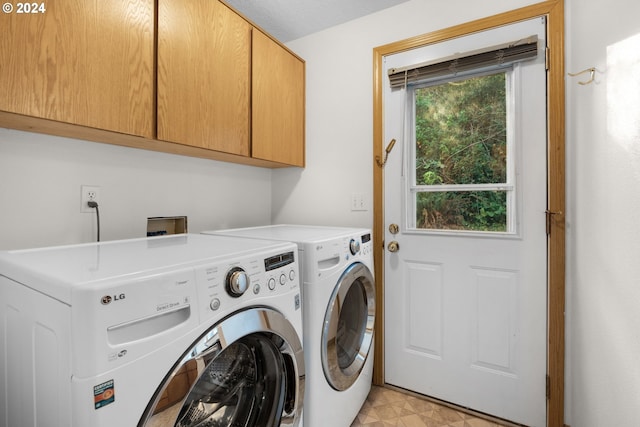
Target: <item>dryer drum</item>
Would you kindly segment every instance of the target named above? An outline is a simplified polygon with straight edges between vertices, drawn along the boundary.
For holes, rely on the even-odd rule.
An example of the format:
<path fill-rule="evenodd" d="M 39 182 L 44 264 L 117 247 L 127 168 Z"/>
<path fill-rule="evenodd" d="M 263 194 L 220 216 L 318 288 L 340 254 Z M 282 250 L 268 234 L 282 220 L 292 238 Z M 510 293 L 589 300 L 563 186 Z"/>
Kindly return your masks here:
<path fill-rule="evenodd" d="M 328 304 L 323 325 L 321 355 L 324 374 L 330 386 L 339 391 L 348 389 L 357 379 L 363 368 L 370 351 L 373 338 L 373 331 L 375 316 L 375 289 L 373 276 L 368 268 L 360 262 L 352 264 L 344 271 L 335 287 Z"/>
<path fill-rule="evenodd" d="M 363 286 L 353 286 L 346 294 L 342 310 L 339 317 L 338 328 L 335 341 L 338 365 L 340 369 L 344 370 L 353 364 L 358 354 L 366 332 L 367 315 L 366 294 Z"/>
<path fill-rule="evenodd" d="M 257 362 L 249 347 L 243 343 L 237 342 L 222 352 L 210 362 L 200 380 L 193 387 L 186 401 L 191 402 L 188 406 L 184 406 L 179 416 L 176 427 L 212 427 L 238 425 L 244 425 L 250 415 L 254 397 L 253 391 L 256 387 L 257 380 L 256 373 Z"/>
<path fill-rule="evenodd" d="M 202 335 L 192 347 L 183 356 L 160 386 L 138 427 L 241 427 L 258 426 L 271 427 L 295 425 L 300 416 L 304 379 L 304 362 L 301 344 L 293 328 L 280 313 L 264 308 L 254 308 L 232 315 Z"/>

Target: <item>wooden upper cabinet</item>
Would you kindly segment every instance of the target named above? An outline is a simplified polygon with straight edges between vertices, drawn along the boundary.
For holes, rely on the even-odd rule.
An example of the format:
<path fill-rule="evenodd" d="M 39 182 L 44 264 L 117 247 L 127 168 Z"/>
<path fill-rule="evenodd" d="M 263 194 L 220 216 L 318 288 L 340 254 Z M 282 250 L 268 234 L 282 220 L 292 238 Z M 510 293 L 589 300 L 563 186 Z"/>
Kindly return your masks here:
<path fill-rule="evenodd" d="M 305 63 L 256 28 L 253 33 L 252 92 L 252 157 L 300 167 L 304 167 L 305 157 Z"/>
<path fill-rule="evenodd" d="M 305 156 L 305 65 L 303 61 L 219 0 L 56 0 L 43 3 L 44 8 L 35 13 L 0 13 L 0 126 L 124 145 L 269 167 L 304 166 Z"/>
<path fill-rule="evenodd" d="M 158 139 L 246 156 L 250 156 L 250 102 L 251 26 L 241 17 L 219 1 L 185 0 L 159 0 L 158 19 L 158 96 L 157 100 L 158 118 Z"/>
<path fill-rule="evenodd" d="M 140 136 L 153 137 L 154 127 L 154 0 L 57 0 L 43 3 L 47 9 L 38 13 L 1 13 L 0 22 L 0 110 L 8 112 Z"/>

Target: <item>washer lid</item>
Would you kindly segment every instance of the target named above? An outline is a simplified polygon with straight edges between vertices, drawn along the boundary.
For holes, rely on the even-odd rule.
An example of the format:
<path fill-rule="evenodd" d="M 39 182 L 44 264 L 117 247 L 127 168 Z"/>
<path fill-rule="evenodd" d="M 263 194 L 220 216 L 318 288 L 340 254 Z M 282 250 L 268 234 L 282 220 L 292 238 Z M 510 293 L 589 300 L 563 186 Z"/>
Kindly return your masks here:
<path fill-rule="evenodd" d="M 111 280 L 124 280 L 151 274 L 159 274 L 173 270 L 177 267 L 186 267 L 213 261 L 260 254 L 267 250 L 282 251 L 292 250 L 293 245 L 281 242 L 253 239 L 240 239 L 223 236 L 211 236 L 195 234 L 165 236 L 23 250 L 7 251 L 0 251 L 0 274 L 70 305 L 72 288 L 83 286 L 89 286 Z"/>

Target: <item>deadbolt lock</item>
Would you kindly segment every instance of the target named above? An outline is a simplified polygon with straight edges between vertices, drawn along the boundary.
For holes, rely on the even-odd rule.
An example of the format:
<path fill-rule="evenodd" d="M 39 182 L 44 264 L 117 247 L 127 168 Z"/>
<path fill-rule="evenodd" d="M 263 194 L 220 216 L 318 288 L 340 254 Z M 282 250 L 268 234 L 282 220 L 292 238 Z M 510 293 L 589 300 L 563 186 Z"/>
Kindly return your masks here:
<path fill-rule="evenodd" d="M 398 251 L 399 249 L 399 243 L 396 241 L 391 241 L 388 245 L 387 247 L 389 251 L 390 252 L 394 253 Z"/>
<path fill-rule="evenodd" d="M 389 225 L 389 232 L 394 235 L 398 233 L 399 231 L 399 227 L 397 224 L 393 223 Z"/>

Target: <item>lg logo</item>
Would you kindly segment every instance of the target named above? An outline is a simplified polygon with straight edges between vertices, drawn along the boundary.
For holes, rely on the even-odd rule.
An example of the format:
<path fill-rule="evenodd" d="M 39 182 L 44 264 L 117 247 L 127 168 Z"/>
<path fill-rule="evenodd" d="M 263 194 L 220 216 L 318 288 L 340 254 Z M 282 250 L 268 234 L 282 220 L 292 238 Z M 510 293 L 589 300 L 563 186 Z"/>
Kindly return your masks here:
<path fill-rule="evenodd" d="M 121 294 L 115 295 L 114 296 L 106 295 L 101 298 L 101 304 L 106 305 L 110 304 L 112 301 L 114 302 L 125 299 L 125 295 L 126 294 L 122 293 Z"/>

